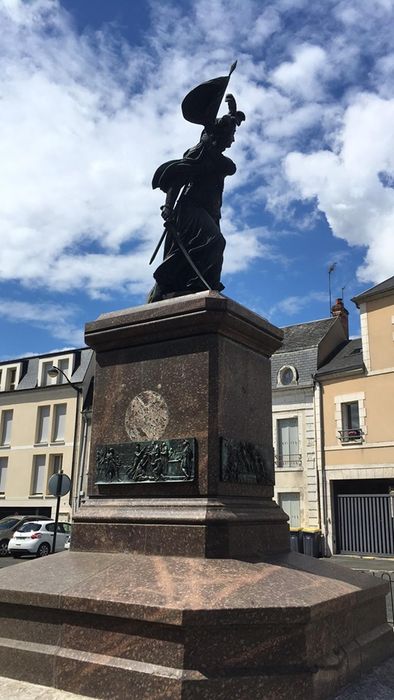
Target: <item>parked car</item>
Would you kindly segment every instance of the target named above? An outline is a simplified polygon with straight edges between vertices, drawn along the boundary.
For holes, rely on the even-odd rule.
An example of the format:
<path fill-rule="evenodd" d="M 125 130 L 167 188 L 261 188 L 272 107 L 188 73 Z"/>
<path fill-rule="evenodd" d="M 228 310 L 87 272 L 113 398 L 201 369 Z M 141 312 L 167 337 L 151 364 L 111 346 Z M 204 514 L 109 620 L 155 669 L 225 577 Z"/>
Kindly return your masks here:
<path fill-rule="evenodd" d="M 52 552 L 55 529 L 55 522 L 46 520 L 37 520 L 24 523 L 20 528 L 16 530 L 8 545 L 8 551 L 14 558 L 18 558 L 24 555 L 33 555 L 37 557 L 41 557 L 46 556 Z M 65 542 L 70 535 L 71 529 L 71 525 L 68 523 L 59 522 L 57 526 L 56 539 L 56 552 L 64 549 Z"/>
<path fill-rule="evenodd" d="M 14 533 L 20 526 L 27 522 L 40 519 L 41 520 L 52 520 L 52 518 L 46 516 L 28 515 L 11 515 L 13 516 L 8 516 L 0 520 L 0 557 L 8 556 L 8 544 Z"/>

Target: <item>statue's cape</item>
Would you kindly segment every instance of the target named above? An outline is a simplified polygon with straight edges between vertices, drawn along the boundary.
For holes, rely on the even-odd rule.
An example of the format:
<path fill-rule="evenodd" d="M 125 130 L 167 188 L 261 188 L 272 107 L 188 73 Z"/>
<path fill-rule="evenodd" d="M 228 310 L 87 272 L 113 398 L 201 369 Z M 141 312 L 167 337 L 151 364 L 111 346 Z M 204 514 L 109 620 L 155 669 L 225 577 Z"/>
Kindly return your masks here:
<path fill-rule="evenodd" d="M 236 66 L 236 61 L 231 67 L 228 75 L 216 78 L 199 85 L 189 92 L 184 99 L 181 106 L 184 118 L 189 122 L 202 125 L 208 129 L 214 124 L 221 103 L 228 85 L 230 77 Z"/>
<path fill-rule="evenodd" d="M 188 151 L 186 156 L 181 159 L 168 161 L 158 167 L 152 179 L 152 189 L 160 188 L 163 192 L 167 193 L 169 188 L 173 185 L 175 181 L 182 186 L 187 184 L 192 179 L 196 172 L 201 166 L 201 157 L 203 154 L 204 146 L 200 143 Z"/>
<path fill-rule="evenodd" d="M 152 181 L 152 189 L 160 188 L 163 192 L 167 193 L 169 188 L 172 186 L 175 180 L 182 185 L 188 183 L 197 165 L 188 159 L 181 159 L 169 161 L 159 166 L 154 175 Z"/>

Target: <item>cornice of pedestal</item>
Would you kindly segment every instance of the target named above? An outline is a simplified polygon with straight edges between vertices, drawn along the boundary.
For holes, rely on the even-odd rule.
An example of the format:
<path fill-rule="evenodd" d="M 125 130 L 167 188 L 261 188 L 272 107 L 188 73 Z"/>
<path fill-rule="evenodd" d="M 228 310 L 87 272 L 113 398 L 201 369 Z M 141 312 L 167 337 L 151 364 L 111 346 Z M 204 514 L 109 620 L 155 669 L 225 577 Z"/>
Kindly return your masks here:
<path fill-rule="evenodd" d="M 262 317 L 243 306 L 217 292 L 212 291 L 193 294 L 104 314 L 96 320 L 86 324 L 85 337 L 86 344 L 97 352 L 103 352 L 124 347 L 140 346 L 183 338 L 214 334 L 233 340 L 267 357 L 271 356 L 282 344 L 283 332 Z"/>

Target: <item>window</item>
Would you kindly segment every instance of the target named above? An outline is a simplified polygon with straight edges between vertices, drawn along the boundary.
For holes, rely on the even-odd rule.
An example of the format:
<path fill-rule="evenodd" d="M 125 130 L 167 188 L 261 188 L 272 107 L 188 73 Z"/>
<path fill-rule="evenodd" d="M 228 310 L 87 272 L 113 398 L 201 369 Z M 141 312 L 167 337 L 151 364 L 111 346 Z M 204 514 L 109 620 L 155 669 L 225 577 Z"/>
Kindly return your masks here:
<path fill-rule="evenodd" d="M 56 381 L 57 384 L 63 384 L 67 383 L 68 373 L 69 363 L 69 359 L 60 359 L 57 364 L 57 367 L 61 370 L 58 375 Z M 62 371 L 67 376 L 65 376 L 61 373 Z"/>
<path fill-rule="evenodd" d="M 50 455 L 49 462 L 49 466 L 47 482 L 47 493 L 49 493 L 48 488 L 49 479 L 55 474 L 59 473 L 62 468 L 63 458 L 63 454 L 58 454 L 54 455 Z"/>
<path fill-rule="evenodd" d="M 301 454 L 299 452 L 299 443 L 298 420 L 297 416 L 291 418 L 281 419 L 277 420 L 277 456 L 276 460 L 278 468 L 302 468 Z"/>
<path fill-rule="evenodd" d="M 7 473 L 8 462 L 8 458 L 6 457 L 0 457 L 0 494 L 4 494 L 5 492 L 6 477 Z"/>
<path fill-rule="evenodd" d="M 45 480 L 45 455 L 38 455 L 34 457 L 33 465 L 32 484 L 31 491 L 32 495 L 39 495 L 43 494 L 44 490 Z"/>
<path fill-rule="evenodd" d="M 70 354 L 66 356 L 53 356 L 50 358 L 47 356 L 39 360 L 39 368 L 38 373 L 40 386 L 51 386 L 63 384 L 67 384 L 67 380 L 71 378 L 69 376 L 72 372 L 72 362 L 73 356 Z M 48 371 L 53 367 L 57 368 L 61 371 L 54 377 L 50 377 Z"/>
<path fill-rule="evenodd" d="M 19 380 L 20 368 L 20 364 L 16 364 L 9 366 L 3 366 L 0 370 L 0 391 L 13 391 L 15 390 Z"/>
<path fill-rule="evenodd" d="M 39 523 L 29 522 L 24 524 L 17 530 L 20 532 L 36 532 L 40 530 L 42 526 Z"/>
<path fill-rule="evenodd" d="M 341 404 L 342 429 L 339 431 L 342 443 L 349 442 L 361 442 L 363 434 L 360 425 L 359 405 L 358 401 L 354 401 Z"/>
<path fill-rule="evenodd" d="M 298 374 L 296 368 L 292 366 L 285 365 L 279 370 L 278 374 L 277 383 L 282 386 L 288 386 L 292 384 L 297 384 Z"/>
<path fill-rule="evenodd" d="M 64 441 L 65 432 L 66 412 L 66 404 L 56 404 L 54 407 L 54 415 L 53 430 L 52 441 L 55 442 Z"/>
<path fill-rule="evenodd" d="M 18 517 L 17 519 L 9 517 L 9 518 L 2 519 L 0 522 L 0 530 L 5 530 L 10 529 L 17 525 L 19 522 L 20 524 L 20 520 Z"/>
<path fill-rule="evenodd" d="M 1 439 L 0 444 L 3 446 L 9 446 L 11 439 L 11 433 L 13 414 L 13 410 L 11 409 L 9 410 L 3 410 L 1 418 L 1 433 L 0 437 Z"/>
<path fill-rule="evenodd" d="M 52 474 L 56 474 L 60 472 L 62 468 L 63 455 L 62 454 L 58 454 L 56 455 L 52 455 L 51 458 L 51 468 Z"/>
<path fill-rule="evenodd" d="M 7 368 L 6 381 L 6 391 L 14 391 L 16 387 L 16 368 L 9 368 L 8 370 Z"/>
<path fill-rule="evenodd" d="M 52 384 L 52 379 L 48 374 L 48 370 L 53 366 L 53 362 L 43 362 L 42 366 L 41 385 L 42 386 L 48 386 Z"/>
<path fill-rule="evenodd" d="M 278 500 L 279 504 L 287 515 L 289 516 L 289 526 L 293 528 L 301 527 L 300 506 L 300 493 L 278 493 Z"/>
<path fill-rule="evenodd" d="M 41 406 L 38 408 L 37 427 L 36 443 L 48 443 L 49 437 L 50 413 L 50 406 Z"/>

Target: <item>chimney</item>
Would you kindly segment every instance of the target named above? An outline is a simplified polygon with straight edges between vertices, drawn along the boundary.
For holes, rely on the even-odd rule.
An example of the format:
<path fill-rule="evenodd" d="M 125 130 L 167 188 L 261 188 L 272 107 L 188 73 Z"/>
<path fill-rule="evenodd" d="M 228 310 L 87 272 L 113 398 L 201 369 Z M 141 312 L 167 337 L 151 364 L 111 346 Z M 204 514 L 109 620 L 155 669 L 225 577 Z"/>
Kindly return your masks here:
<path fill-rule="evenodd" d="M 331 312 L 332 317 L 340 317 L 345 333 L 347 339 L 349 339 L 349 332 L 348 317 L 349 313 L 344 306 L 342 298 L 337 298 L 336 301 L 332 307 Z"/>

